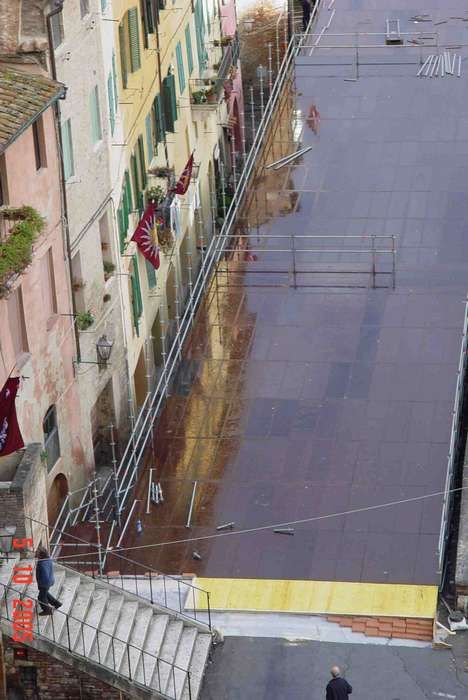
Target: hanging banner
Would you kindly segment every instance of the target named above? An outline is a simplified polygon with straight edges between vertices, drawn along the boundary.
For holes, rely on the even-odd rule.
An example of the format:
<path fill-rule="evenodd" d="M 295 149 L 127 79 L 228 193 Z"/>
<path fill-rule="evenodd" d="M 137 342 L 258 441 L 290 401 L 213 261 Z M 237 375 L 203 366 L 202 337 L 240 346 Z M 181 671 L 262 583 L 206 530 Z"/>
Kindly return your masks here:
<path fill-rule="evenodd" d="M 153 266 L 157 270 L 160 266 L 159 246 L 157 239 L 157 221 L 156 208 L 153 202 L 150 202 L 147 207 L 138 225 L 136 230 L 131 239 L 132 241 L 137 243 L 139 249 L 142 254 Z"/>
<path fill-rule="evenodd" d="M 175 194 L 180 195 L 184 195 L 186 192 L 189 186 L 191 178 L 194 161 L 194 154 L 192 153 L 176 185 L 172 190 Z"/>
<path fill-rule="evenodd" d="M 18 425 L 15 401 L 20 381 L 19 377 L 7 379 L 0 393 L 0 457 L 6 456 L 24 447 L 23 439 Z"/>

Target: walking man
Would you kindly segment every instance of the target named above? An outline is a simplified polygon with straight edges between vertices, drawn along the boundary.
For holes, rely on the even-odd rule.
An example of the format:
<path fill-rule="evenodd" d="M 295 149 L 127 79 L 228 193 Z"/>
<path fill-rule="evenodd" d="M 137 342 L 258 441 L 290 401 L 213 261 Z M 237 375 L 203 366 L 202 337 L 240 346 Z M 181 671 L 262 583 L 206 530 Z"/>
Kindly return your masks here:
<path fill-rule="evenodd" d="M 38 596 L 38 600 L 41 606 L 42 610 L 39 614 L 41 616 L 52 615 L 52 611 L 51 606 L 57 609 L 61 607 L 62 603 L 53 597 L 49 592 L 50 587 L 54 585 L 55 580 L 53 570 L 53 563 L 49 556 L 48 551 L 43 547 L 39 547 L 37 553 L 36 578 L 39 592 Z"/>
<path fill-rule="evenodd" d="M 352 693 L 352 688 L 348 682 L 343 678 L 341 676 L 340 667 L 334 666 L 331 670 L 332 679 L 329 682 L 326 688 L 326 700 L 348 700 L 349 695 Z"/>

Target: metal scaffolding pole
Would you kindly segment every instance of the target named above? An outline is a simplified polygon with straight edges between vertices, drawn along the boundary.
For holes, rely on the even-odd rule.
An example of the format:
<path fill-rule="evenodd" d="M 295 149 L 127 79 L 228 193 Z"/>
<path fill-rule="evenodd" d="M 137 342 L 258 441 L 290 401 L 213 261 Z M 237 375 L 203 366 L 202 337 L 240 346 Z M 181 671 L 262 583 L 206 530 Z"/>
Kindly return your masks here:
<path fill-rule="evenodd" d="M 116 519 L 119 529 L 121 526 L 120 508 L 119 493 L 118 482 L 117 465 L 116 452 L 115 448 L 116 446 L 114 432 L 114 425 L 111 423 L 109 427 L 110 431 L 110 435 L 111 439 L 110 444 L 112 452 L 112 464 L 114 487 L 115 509 Z"/>
<path fill-rule="evenodd" d="M 251 118 L 252 139 L 252 143 L 255 139 L 256 134 L 255 117 L 254 96 L 254 91 L 253 86 L 250 86 L 250 96 Z"/>
<path fill-rule="evenodd" d="M 95 476 L 93 486 L 93 495 L 95 518 L 95 525 L 97 540 L 98 557 L 99 575 L 102 576 L 103 572 L 102 549 L 100 529 L 100 512 L 98 499 L 97 482 L 97 478 L 95 473 Z"/>

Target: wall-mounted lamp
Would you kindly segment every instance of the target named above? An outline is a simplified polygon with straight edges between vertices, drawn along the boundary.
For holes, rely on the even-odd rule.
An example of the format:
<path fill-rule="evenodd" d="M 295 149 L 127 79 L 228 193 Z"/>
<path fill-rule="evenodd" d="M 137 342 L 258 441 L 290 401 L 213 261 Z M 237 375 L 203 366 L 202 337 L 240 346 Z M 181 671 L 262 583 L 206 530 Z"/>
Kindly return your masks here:
<path fill-rule="evenodd" d="M 114 341 L 108 339 L 104 333 L 98 340 L 96 344 L 96 349 L 98 358 L 100 362 L 105 364 L 109 361 L 112 351 Z"/>

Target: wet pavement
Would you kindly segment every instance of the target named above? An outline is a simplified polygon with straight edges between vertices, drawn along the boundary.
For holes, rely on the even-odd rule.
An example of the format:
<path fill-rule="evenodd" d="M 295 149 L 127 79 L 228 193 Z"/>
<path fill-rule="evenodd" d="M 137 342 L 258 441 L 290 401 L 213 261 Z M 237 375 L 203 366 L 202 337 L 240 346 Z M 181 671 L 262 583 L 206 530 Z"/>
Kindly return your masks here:
<path fill-rule="evenodd" d="M 166 501 L 145 516 L 148 471 L 142 474 L 137 490 L 144 533 L 128 532 L 125 548 L 216 534 L 215 526 L 234 520 L 239 529 L 351 511 L 440 491 L 444 486 L 468 272 L 468 84 L 466 78 L 416 79 L 418 52 L 387 47 L 363 52 L 356 83 L 344 79 L 354 75 L 353 51 L 337 48 L 298 57 L 294 99 L 285 101 L 272 126 L 276 134 L 263 157 L 266 164 L 304 144 L 313 146 L 294 166 L 259 173 L 241 224 L 251 234 L 248 253 L 236 255 L 228 273 L 219 273 L 200 312 L 177 384 L 157 427 L 154 460 Z M 128 555 L 167 573 L 192 572 L 206 576 L 309 579 L 433 584 L 439 581 L 437 551 L 441 514 L 440 496 L 393 506 L 332 517 L 295 526 L 295 536 L 285 537 L 268 531 L 132 550 Z M 401 18 L 401 31 L 418 31 L 421 27 L 408 20 L 416 12 L 401 0 L 337 0 L 331 31 L 384 31 L 386 16 Z M 376 255 L 376 276 L 372 275 L 371 241 L 362 236 L 395 236 L 395 278 L 389 253 Z M 422 2 L 417 11 L 433 12 L 434 17 L 463 14 L 466 2 L 432 2 Z M 466 39 L 468 22 L 452 20 L 439 28 L 446 40 Z M 297 253 L 293 277 L 289 240 L 270 236 L 321 235 L 294 245 L 318 251 Z M 191 529 L 185 528 L 194 479 L 198 481 Z M 323 7 L 318 27 L 324 26 L 331 14 Z M 390 238 L 373 242 L 388 249 Z M 192 560 L 193 550 L 200 552 L 201 561 Z M 349 238 L 324 240 L 325 234 Z"/>

